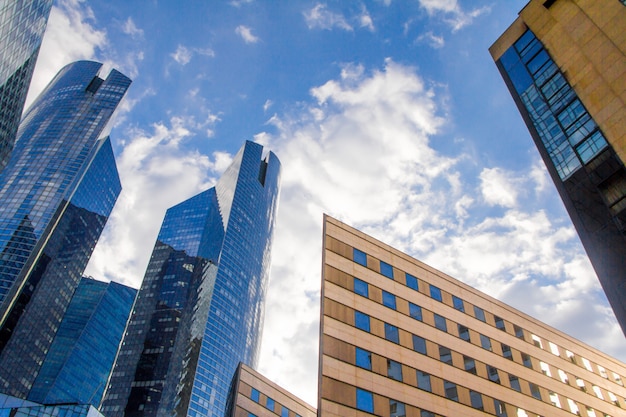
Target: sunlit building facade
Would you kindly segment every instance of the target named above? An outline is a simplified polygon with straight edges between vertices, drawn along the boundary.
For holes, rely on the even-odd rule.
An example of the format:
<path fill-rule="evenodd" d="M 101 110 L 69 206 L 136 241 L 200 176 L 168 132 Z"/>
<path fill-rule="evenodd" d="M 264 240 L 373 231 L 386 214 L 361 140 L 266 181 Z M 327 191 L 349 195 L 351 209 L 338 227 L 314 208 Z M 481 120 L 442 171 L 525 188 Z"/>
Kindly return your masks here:
<path fill-rule="evenodd" d="M 623 415 L 626 408 L 625 364 L 503 303 L 460 282 L 357 230 L 326 216 L 324 222 L 324 240 L 318 412 L 321 417 L 369 416 L 398 417 L 470 417 L 477 416 L 520 417 L 566 417 L 574 415 L 589 417 L 615 417 Z"/>
<path fill-rule="evenodd" d="M 101 63 L 81 61 L 65 66 L 26 112 L 18 131 L 18 140 L 8 165 L 0 174 L 0 392 L 26 399 L 31 389 L 102 230 L 121 190 L 121 186 L 107 128 L 114 112 L 130 84 L 130 79 L 113 69 L 105 80 L 98 76 Z"/>
<path fill-rule="evenodd" d="M 626 9 L 623 2 L 615 0 L 598 1 L 572 0 L 532 0 L 519 14 L 518 18 L 494 44 L 490 50 L 555 184 L 624 333 L 626 334 L 626 170 L 624 163 L 626 156 Z"/>
<path fill-rule="evenodd" d="M 14 145 L 21 116 L 35 65 L 53 1 L 49 0 L 16 0 L 0 2 L 0 172 L 6 166 Z"/>
<path fill-rule="evenodd" d="M 263 158 L 263 146 L 247 141 L 215 186 L 169 209 L 162 224 L 107 390 L 101 411 L 109 417 L 126 416 L 224 416 L 230 383 L 240 361 L 255 367 L 259 352 L 270 261 L 270 254 L 279 190 L 280 162 L 271 151 Z"/>

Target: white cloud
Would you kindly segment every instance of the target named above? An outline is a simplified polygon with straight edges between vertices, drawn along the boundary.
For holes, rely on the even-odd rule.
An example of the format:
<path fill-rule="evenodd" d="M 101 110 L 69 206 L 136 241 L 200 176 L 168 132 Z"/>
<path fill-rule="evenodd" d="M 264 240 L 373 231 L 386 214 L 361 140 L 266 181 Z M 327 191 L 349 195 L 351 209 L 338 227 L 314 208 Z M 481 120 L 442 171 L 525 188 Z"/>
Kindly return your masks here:
<path fill-rule="evenodd" d="M 264 104 L 263 107 L 264 112 L 266 112 L 272 107 L 273 103 L 273 101 L 269 99 L 267 99 Z"/>
<path fill-rule="evenodd" d="M 362 11 L 359 17 L 360 25 L 360 27 L 365 28 L 373 32 L 375 29 L 372 18 L 371 17 L 368 11 L 364 5 L 362 7 Z"/>
<path fill-rule="evenodd" d="M 169 55 L 175 60 L 175 61 L 182 65 L 184 65 L 188 64 L 191 60 L 192 56 L 192 52 L 186 47 L 182 45 L 178 45 L 178 46 L 175 52 Z"/>
<path fill-rule="evenodd" d="M 457 0 L 419 0 L 420 5 L 427 11 L 429 15 L 441 14 L 444 15 L 444 21 L 455 31 L 456 31 L 472 23 L 475 18 L 490 11 L 490 7 L 486 6 L 481 8 L 464 11 L 459 4 Z"/>
<path fill-rule="evenodd" d="M 313 8 L 303 13 L 304 15 L 307 26 L 311 29 L 316 28 L 330 30 L 334 28 L 342 29 L 348 31 L 352 31 L 353 27 L 347 22 L 345 17 L 342 14 L 330 12 L 325 4 L 317 3 Z"/>
<path fill-rule="evenodd" d="M 416 40 L 418 42 L 426 42 L 432 47 L 436 49 L 442 48 L 445 44 L 444 37 L 435 35 L 431 30 L 419 36 Z"/>
<path fill-rule="evenodd" d="M 514 208 L 517 204 L 518 190 L 521 184 L 507 172 L 501 168 L 484 168 L 480 175 L 481 185 L 481 193 L 486 202 L 491 205 L 498 205 L 510 208 Z"/>
<path fill-rule="evenodd" d="M 244 25 L 240 25 L 235 29 L 235 33 L 241 37 L 244 41 L 246 44 L 256 43 L 260 40 L 257 36 L 253 35 L 252 32 L 251 28 L 248 27 Z"/>
<path fill-rule="evenodd" d="M 229 3 L 233 6 L 238 8 L 244 5 L 253 3 L 254 0 L 233 0 Z"/>
<path fill-rule="evenodd" d="M 124 23 L 122 27 L 123 33 L 127 34 L 133 37 L 138 36 L 140 37 L 143 36 L 144 32 L 143 30 L 138 28 L 130 16 Z"/>

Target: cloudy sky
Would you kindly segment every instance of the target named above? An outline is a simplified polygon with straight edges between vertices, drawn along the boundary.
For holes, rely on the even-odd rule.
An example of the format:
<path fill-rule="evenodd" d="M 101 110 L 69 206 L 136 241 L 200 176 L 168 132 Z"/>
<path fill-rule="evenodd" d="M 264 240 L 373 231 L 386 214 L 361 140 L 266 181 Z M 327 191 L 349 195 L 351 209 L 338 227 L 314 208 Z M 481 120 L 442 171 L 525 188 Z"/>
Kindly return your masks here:
<path fill-rule="evenodd" d="M 626 342 L 538 154 L 487 50 L 516 16 L 527 0 L 384 0 L 342 1 L 290 0 L 177 1 L 57 0 L 52 11 L 29 96 L 30 102 L 64 64 L 80 59 L 95 59 L 120 70 L 134 80 L 111 135 L 124 188 L 86 273 L 98 278 L 139 286 L 166 209 L 213 185 L 244 140 L 254 140 L 273 150 L 283 162 L 282 190 L 277 224 L 260 372 L 315 405 L 316 388 L 322 213 L 327 213 L 374 236 L 451 275 L 622 360 L 626 360 Z"/>

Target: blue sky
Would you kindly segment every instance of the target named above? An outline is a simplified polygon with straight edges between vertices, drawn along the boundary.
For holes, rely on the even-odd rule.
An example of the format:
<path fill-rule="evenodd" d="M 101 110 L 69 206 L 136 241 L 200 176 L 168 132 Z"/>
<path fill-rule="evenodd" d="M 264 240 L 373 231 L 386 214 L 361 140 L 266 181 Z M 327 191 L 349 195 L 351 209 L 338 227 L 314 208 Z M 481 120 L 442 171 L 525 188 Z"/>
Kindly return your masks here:
<path fill-rule="evenodd" d="M 134 79 L 111 135 L 124 189 L 86 272 L 99 279 L 120 281 L 138 288 L 166 209 L 214 184 L 244 140 L 255 140 L 273 150 L 283 162 L 283 173 L 260 372 L 314 404 L 316 388 L 322 213 L 330 214 L 491 295 L 621 360 L 626 360 L 626 343 L 577 237 L 527 131 L 487 49 L 515 18 L 527 0 L 470 0 L 271 1 L 267 0 L 199 1 L 147 0 L 142 2 L 57 0 L 50 18 L 28 100 L 32 100 L 63 65 L 78 59 L 96 59 Z"/>

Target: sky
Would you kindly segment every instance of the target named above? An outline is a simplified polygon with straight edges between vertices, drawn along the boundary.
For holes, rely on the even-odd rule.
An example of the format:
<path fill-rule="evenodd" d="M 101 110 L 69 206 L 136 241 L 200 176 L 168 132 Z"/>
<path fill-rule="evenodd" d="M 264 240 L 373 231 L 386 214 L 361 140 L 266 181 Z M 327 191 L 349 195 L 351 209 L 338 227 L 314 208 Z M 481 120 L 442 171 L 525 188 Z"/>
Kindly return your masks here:
<path fill-rule="evenodd" d="M 234 0 L 230 1 L 120 0 L 55 0 L 27 101 L 31 102 L 63 65 L 81 59 L 95 59 L 135 80 L 118 112 L 111 136 L 123 189 L 86 272 L 99 280 L 114 280 L 138 288 L 141 282 L 166 209 L 214 185 L 245 140 L 254 140 L 276 153 L 282 163 L 282 185 L 275 235 L 259 371 L 314 406 L 316 402 L 322 234 L 323 212 L 373 236 L 450 275 L 625 362 L 626 342 L 553 184 L 487 49 L 514 20 L 527 0 L 393 0 L 315 1 Z"/>

